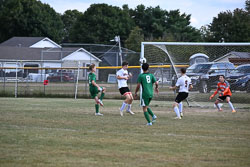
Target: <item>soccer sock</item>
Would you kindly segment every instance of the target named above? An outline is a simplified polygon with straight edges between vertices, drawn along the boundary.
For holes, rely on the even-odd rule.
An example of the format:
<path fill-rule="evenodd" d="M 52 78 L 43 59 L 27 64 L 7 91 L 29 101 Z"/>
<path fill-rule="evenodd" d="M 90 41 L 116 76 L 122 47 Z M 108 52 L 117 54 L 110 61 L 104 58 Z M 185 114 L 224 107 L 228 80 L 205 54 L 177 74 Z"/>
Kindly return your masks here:
<path fill-rule="evenodd" d="M 105 94 L 105 93 L 102 92 L 100 98 L 100 100 L 102 100 Z"/>
<path fill-rule="evenodd" d="M 144 115 L 148 123 L 152 122 L 150 120 L 149 113 L 148 112 L 144 112 Z"/>
<path fill-rule="evenodd" d="M 97 104 L 95 104 L 96 113 L 100 112 L 99 111 L 99 105 Z"/>
<path fill-rule="evenodd" d="M 133 104 L 128 104 L 127 111 L 130 111 L 131 109 L 131 105 Z"/>
<path fill-rule="evenodd" d="M 233 104 L 229 101 L 228 103 L 232 110 L 235 110 Z"/>
<path fill-rule="evenodd" d="M 181 101 L 179 104 L 179 112 L 182 113 L 183 105 Z"/>
<path fill-rule="evenodd" d="M 120 111 L 123 111 L 125 108 L 127 104 L 128 103 L 123 102 L 122 107 L 121 105 Z"/>
<path fill-rule="evenodd" d="M 153 118 L 154 114 L 150 108 L 147 108 L 148 113 L 149 113 Z"/>
<path fill-rule="evenodd" d="M 220 110 L 220 106 L 219 105 L 215 103 L 215 107 L 216 106 L 218 110 Z"/>
<path fill-rule="evenodd" d="M 174 110 L 177 116 L 177 117 L 181 117 L 180 116 L 179 108 L 177 107 L 178 106 L 174 107 Z"/>

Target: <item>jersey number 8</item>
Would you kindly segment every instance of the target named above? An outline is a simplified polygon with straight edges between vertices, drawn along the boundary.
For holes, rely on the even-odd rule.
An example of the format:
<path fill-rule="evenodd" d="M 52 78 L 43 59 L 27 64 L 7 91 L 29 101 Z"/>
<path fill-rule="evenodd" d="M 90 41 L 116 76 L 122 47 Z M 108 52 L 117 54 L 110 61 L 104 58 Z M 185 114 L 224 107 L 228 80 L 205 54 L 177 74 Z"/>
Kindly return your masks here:
<path fill-rule="evenodd" d="M 151 76 L 146 76 L 147 83 L 150 83 L 151 82 L 150 77 Z"/>

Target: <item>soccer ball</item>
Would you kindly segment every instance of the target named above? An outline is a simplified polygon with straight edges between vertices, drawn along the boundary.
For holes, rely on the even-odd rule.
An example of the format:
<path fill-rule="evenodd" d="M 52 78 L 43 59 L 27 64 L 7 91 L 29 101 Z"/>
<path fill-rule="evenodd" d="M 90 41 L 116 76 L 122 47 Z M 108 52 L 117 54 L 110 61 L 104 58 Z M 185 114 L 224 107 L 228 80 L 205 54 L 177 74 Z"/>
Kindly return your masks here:
<path fill-rule="evenodd" d="M 140 58 L 140 62 L 141 64 L 146 63 L 146 58 Z"/>

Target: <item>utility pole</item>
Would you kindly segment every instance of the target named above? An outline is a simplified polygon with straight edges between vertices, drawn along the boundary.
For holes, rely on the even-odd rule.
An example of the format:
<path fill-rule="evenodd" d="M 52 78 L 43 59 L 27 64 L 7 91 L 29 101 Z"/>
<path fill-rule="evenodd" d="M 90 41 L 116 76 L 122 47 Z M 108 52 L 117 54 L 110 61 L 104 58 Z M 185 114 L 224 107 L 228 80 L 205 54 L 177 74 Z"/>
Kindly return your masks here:
<path fill-rule="evenodd" d="M 121 47 L 120 36 L 118 35 L 119 36 L 114 36 L 116 37 L 112 40 L 109 41 L 114 41 L 118 43 L 119 49 L 119 51 L 120 61 L 122 65 L 122 51 Z"/>

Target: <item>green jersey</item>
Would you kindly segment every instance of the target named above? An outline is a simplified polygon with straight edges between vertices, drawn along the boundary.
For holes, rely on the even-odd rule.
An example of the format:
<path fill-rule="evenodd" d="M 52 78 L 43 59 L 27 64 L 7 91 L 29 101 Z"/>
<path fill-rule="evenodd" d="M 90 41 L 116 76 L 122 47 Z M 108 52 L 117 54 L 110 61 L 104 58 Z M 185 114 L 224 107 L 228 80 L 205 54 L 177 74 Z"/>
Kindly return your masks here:
<path fill-rule="evenodd" d="M 91 72 L 91 74 L 90 72 L 88 76 L 89 84 L 90 87 L 95 87 L 92 83 L 92 81 L 95 81 L 96 83 L 96 75 L 95 74 Z"/>
<path fill-rule="evenodd" d="M 156 81 L 156 80 L 153 74 L 149 73 L 144 73 L 140 74 L 137 80 L 137 83 L 140 83 L 142 87 L 142 98 L 152 98 L 153 96 L 153 85 Z"/>
<path fill-rule="evenodd" d="M 91 97 L 94 98 L 97 96 L 98 92 L 98 88 L 92 84 L 92 81 L 95 81 L 96 83 L 96 75 L 93 73 L 89 73 L 88 77 L 89 83 L 89 89 Z"/>

